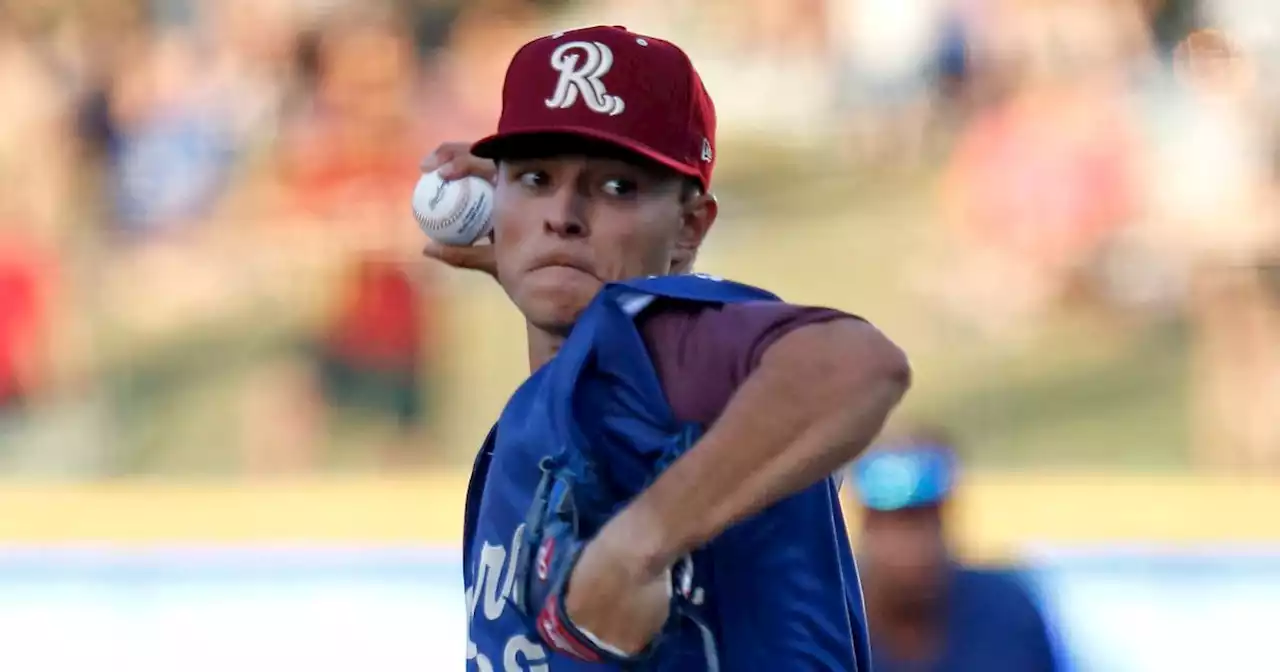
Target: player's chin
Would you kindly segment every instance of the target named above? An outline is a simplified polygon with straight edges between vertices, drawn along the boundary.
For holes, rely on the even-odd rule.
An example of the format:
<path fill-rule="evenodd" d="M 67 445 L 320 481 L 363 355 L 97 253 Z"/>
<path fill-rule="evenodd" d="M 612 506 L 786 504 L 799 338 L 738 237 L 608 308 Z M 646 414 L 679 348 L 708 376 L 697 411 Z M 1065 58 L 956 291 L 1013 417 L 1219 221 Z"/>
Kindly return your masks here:
<path fill-rule="evenodd" d="M 526 319 L 535 327 L 544 332 L 565 336 L 569 334 L 582 312 L 582 308 L 576 309 L 567 305 L 557 305 L 555 306 L 541 306 L 537 309 L 524 312 Z"/>
<path fill-rule="evenodd" d="M 567 333 L 594 297 L 601 285 L 598 280 L 566 283 L 559 285 L 542 285 L 534 287 L 526 287 L 519 302 L 522 311 L 527 319 L 535 326 L 542 330 L 554 333 Z"/>

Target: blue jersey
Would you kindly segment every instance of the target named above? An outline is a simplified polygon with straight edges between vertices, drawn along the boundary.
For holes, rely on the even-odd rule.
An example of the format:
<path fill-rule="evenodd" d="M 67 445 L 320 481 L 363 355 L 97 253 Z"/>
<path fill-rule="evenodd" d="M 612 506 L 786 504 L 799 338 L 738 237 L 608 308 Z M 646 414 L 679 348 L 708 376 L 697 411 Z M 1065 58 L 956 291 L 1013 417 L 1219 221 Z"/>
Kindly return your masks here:
<path fill-rule="evenodd" d="M 579 450 L 600 467 L 621 502 L 644 488 L 661 462 L 692 444 L 704 429 L 675 419 L 632 317 L 656 296 L 711 304 L 778 299 L 759 289 L 699 276 L 674 276 L 608 285 L 584 313 L 556 357 L 530 376 L 511 397 L 477 458 L 468 494 L 464 542 L 464 573 L 469 621 L 468 670 L 514 672 L 567 672 L 612 669 L 607 665 L 590 665 L 550 653 L 541 643 L 534 629 L 508 601 L 515 586 L 512 559 L 516 554 L 522 525 L 540 479 L 539 460 L 561 449 Z M 869 672 L 870 660 L 861 592 L 833 480 L 827 480 L 780 502 L 729 530 L 693 556 L 696 582 L 705 596 L 700 613 L 715 635 L 722 670 L 840 670 Z M 707 665 L 698 631 L 689 626 L 663 639 L 652 668 L 665 672 L 703 671 Z"/>
<path fill-rule="evenodd" d="M 1052 635 L 1031 595 L 1012 574 L 1000 571 L 955 567 L 950 578 L 943 645 L 936 659 L 924 661 L 897 660 L 881 647 L 875 650 L 875 663 L 878 672 L 1057 672 L 1061 669 Z"/>

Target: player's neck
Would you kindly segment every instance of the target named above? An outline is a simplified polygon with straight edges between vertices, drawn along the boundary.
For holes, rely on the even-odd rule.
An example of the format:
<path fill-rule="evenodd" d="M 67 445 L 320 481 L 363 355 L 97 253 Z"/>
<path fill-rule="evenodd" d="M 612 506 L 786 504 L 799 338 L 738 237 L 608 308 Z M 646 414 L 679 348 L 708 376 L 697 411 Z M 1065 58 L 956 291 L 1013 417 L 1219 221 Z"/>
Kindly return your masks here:
<path fill-rule="evenodd" d="M 918 618 L 899 622 L 880 620 L 871 620 L 878 624 L 874 637 L 876 646 L 883 648 L 890 657 L 899 661 L 928 664 L 936 660 L 946 644 L 946 626 L 941 617 Z"/>
<path fill-rule="evenodd" d="M 564 336 L 542 330 L 532 325 L 527 323 L 527 338 L 530 373 L 534 372 L 553 357 L 558 351 L 565 340 Z"/>

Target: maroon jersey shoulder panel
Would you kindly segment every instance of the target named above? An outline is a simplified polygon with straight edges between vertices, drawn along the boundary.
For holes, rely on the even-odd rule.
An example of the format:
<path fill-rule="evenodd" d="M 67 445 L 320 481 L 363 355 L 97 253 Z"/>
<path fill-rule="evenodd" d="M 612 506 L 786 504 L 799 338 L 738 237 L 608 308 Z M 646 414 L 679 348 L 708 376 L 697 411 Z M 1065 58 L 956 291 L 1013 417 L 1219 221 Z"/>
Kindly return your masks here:
<path fill-rule="evenodd" d="M 682 420 L 708 424 L 717 418 L 737 388 L 758 364 L 764 352 L 781 337 L 802 326 L 840 319 L 858 319 L 850 314 L 827 308 L 801 306 L 780 302 L 764 301 L 717 305 L 697 304 L 674 301 L 661 301 L 645 311 L 639 318 L 639 327 L 665 392 L 676 416 Z"/>

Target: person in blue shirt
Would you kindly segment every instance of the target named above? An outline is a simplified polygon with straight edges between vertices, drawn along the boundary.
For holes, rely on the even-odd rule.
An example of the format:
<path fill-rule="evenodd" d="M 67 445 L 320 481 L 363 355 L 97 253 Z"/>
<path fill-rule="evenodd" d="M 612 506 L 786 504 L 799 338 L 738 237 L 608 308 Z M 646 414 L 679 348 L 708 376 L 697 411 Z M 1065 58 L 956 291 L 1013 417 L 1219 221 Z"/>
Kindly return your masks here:
<path fill-rule="evenodd" d="M 665 671 L 870 672 L 860 589 L 833 475 L 871 443 L 909 385 L 910 370 L 904 353 L 868 322 L 837 310 L 789 304 L 762 290 L 691 272 L 719 209 L 711 190 L 716 155 L 714 106 L 688 56 L 672 43 L 611 25 L 548 34 L 518 49 L 508 69 L 497 133 L 476 143 L 451 143 L 438 148 L 422 167 L 450 179 L 473 174 L 495 182 L 492 246 L 427 246 L 430 258 L 493 275 L 525 319 L 530 375 L 510 398 L 477 456 L 468 493 L 462 548 L 469 623 L 466 670 L 473 672 L 561 672 L 636 669 L 632 659 L 651 653 L 646 669 Z M 590 462 L 596 482 L 619 495 L 601 508 L 579 498 L 578 509 L 594 515 L 555 611 L 542 610 L 533 624 L 518 575 L 548 577 L 554 547 L 539 544 L 532 570 L 526 513 L 541 497 L 542 465 L 564 454 Z M 690 598 L 680 605 L 702 619 L 697 631 L 671 617 L 673 593 Z"/>
<path fill-rule="evenodd" d="M 1011 572 L 967 567 L 955 559 L 949 548 L 945 527 L 946 511 L 956 480 L 956 455 L 949 442 L 931 431 L 902 441 L 879 445 L 866 452 L 853 466 L 852 493 L 862 508 L 858 556 L 871 635 L 873 666 L 876 672 L 1056 672 L 1061 669 L 1049 629 L 1031 595 Z"/>

